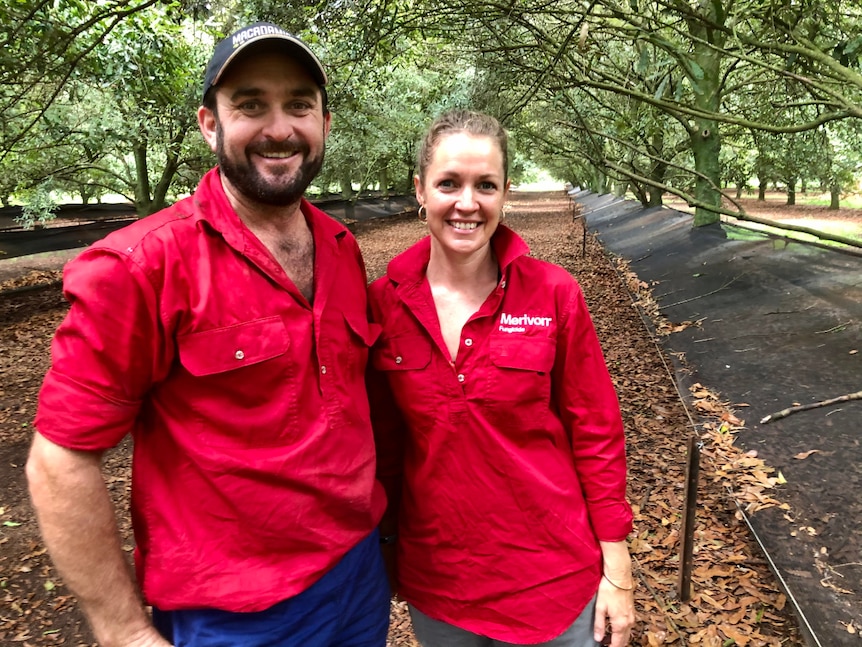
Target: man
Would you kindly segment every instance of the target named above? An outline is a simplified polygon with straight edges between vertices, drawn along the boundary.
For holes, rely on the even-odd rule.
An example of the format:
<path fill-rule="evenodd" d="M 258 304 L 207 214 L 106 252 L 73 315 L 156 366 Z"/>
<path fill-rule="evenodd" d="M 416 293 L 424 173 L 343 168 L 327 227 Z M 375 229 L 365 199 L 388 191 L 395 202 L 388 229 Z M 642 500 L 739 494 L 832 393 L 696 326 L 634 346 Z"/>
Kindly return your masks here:
<path fill-rule="evenodd" d="M 366 320 L 366 278 L 358 247 L 349 232 L 301 197 L 321 166 L 330 125 L 323 66 L 303 42 L 272 24 L 256 23 L 218 43 L 205 74 L 203 104 L 198 113 L 200 131 L 218 158 L 218 166 L 205 175 L 193 196 L 115 233 L 85 251 L 65 269 L 65 293 L 72 306 L 53 343 L 53 363 L 42 388 L 27 472 L 41 530 L 58 570 L 79 599 L 98 641 L 105 646 L 384 646 L 390 599 L 376 529 L 386 501 L 374 474 L 374 451 L 363 379 L 372 332 Z M 129 433 L 133 436 L 132 505 L 137 583 L 126 566 L 111 501 L 101 476 L 101 455 Z M 153 606 L 151 622 L 143 604 Z"/>

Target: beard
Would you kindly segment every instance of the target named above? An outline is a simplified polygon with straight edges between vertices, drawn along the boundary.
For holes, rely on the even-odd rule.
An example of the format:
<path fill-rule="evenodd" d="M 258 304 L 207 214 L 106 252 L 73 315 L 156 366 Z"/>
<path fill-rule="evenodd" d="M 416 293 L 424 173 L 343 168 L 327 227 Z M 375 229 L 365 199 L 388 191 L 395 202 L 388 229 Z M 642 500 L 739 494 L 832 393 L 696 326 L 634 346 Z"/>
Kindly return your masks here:
<path fill-rule="evenodd" d="M 224 134 L 221 124 L 217 123 L 217 145 L 216 154 L 221 173 L 242 194 L 249 200 L 270 206 L 286 206 L 298 202 L 320 170 L 324 160 L 324 149 L 317 155 L 312 156 L 306 142 L 288 143 L 273 142 L 262 144 L 249 145 L 244 151 L 245 157 L 234 159 L 228 156 L 224 144 Z M 287 172 L 272 180 L 266 179 L 250 161 L 251 153 L 295 152 L 304 157 L 300 167 L 292 176 Z"/>

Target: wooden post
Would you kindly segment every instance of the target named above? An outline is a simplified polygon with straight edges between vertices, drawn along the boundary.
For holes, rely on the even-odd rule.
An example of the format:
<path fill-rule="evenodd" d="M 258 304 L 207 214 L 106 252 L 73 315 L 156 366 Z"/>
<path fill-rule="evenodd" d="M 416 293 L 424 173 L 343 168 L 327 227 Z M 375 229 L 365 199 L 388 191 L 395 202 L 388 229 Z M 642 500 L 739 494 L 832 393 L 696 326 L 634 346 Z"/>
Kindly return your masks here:
<path fill-rule="evenodd" d="M 694 433 L 689 437 L 688 446 L 688 460 L 686 474 L 685 497 L 684 505 L 685 511 L 681 535 L 680 564 L 678 587 L 678 593 L 680 601 L 685 602 L 689 601 L 691 596 L 691 579 L 693 555 L 694 533 L 696 522 L 697 490 L 699 474 L 700 446 L 698 437 Z"/>
<path fill-rule="evenodd" d="M 570 197 L 570 203 L 572 214 L 572 222 L 574 223 L 581 219 L 582 225 L 582 234 L 581 255 L 583 259 L 586 254 L 586 243 L 587 225 L 585 215 L 581 205 L 572 199 Z"/>

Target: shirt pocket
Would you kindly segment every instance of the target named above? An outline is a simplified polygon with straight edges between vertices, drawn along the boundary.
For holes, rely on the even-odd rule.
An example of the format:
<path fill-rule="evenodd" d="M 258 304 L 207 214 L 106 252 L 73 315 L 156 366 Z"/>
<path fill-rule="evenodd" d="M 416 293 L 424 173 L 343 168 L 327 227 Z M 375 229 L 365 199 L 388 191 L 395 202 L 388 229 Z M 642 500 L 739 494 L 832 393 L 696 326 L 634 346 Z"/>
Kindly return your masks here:
<path fill-rule="evenodd" d="M 438 400 L 440 396 L 435 389 L 436 380 L 432 377 L 432 344 L 426 337 L 419 335 L 409 335 L 390 337 L 384 335 L 372 350 L 372 366 L 386 376 L 396 403 L 399 407 L 409 427 L 414 430 L 426 430 L 432 425 L 436 412 L 443 408 L 443 403 Z"/>
<path fill-rule="evenodd" d="M 431 361 L 431 344 L 426 338 L 420 335 L 406 335 L 404 336 L 383 338 L 374 351 L 374 367 L 379 370 L 400 372 L 409 371 L 420 371 L 428 368 Z"/>
<path fill-rule="evenodd" d="M 298 403 L 283 386 L 298 378 L 296 363 L 289 355 L 290 337 L 281 317 L 275 316 L 178 336 L 177 342 L 179 361 L 184 370 L 175 372 L 177 377 L 166 387 L 172 392 L 184 393 L 182 397 L 166 396 L 177 408 L 172 415 L 183 422 L 183 428 L 196 436 L 201 445 L 216 449 L 242 450 L 282 446 L 289 440 L 298 422 Z"/>
<path fill-rule="evenodd" d="M 533 427 L 545 425 L 550 412 L 551 376 L 556 354 L 556 340 L 544 337 L 507 336 L 503 337 L 491 337 L 489 347 L 491 365 L 486 383 L 484 402 L 488 418 L 499 428 L 519 431 L 525 431 Z"/>
<path fill-rule="evenodd" d="M 289 338 L 280 316 L 267 318 L 235 324 L 225 327 L 182 335 L 177 340 L 180 363 L 195 377 L 204 377 L 253 366 L 282 355 L 288 350 Z"/>
<path fill-rule="evenodd" d="M 334 355 L 336 369 L 340 371 L 345 381 L 356 385 L 356 388 L 364 389 L 364 376 L 370 348 L 376 341 L 380 333 L 380 325 L 375 323 L 369 323 L 364 311 L 343 311 L 343 327 L 339 330 L 327 330 L 325 327 L 321 334 L 328 337 L 320 342 L 327 345 L 330 353 Z"/>
<path fill-rule="evenodd" d="M 359 339 L 366 348 L 372 347 L 379 337 L 381 332 L 381 328 L 380 324 L 368 322 L 364 315 L 351 314 L 345 313 L 344 317 L 348 327 L 355 337 Z"/>

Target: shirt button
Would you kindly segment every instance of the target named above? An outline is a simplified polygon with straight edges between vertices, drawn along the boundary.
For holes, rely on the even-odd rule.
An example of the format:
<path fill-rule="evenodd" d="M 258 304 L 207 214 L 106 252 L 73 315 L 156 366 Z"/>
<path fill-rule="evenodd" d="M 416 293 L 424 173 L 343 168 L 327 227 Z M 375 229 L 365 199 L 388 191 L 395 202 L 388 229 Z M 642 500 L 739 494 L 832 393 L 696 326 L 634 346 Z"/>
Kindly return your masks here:
<path fill-rule="evenodd" d="M 474 341 L 470 338 L 466 338 L 464 342 L 467 347 L 472 346 L 473 342 Z"/>
<path fill-rule="evenodd" d="M 506 280 L 502 280 L 500 286 L 501 288 L 505 289 L 506 287 Z"/>
<path fill-rule="evenodd" d="M 238 361 L 244 359 L 244 352 L 241 350 L 237 350 L 235 353 L 235 357 Z"/>
<path fill-rule="evenodd" d="M 320 369 L 321 373 L 325 375 L 327 371 L 326 367 L 325 365 L 320 367 L 322 368 Z"/>
<path fill-rule="evenodd" d="M 401 356 L 397 356 L 395 359 L 395 363 L 397 364 L 401 364 L 402 362 L 403 361 Z"/>
<path fill-rule="evenodd" d="M 457 378 L 460 383 L 463 383 L 465 380 L 465 376 L 462 374 L 458 374 Z"/>

